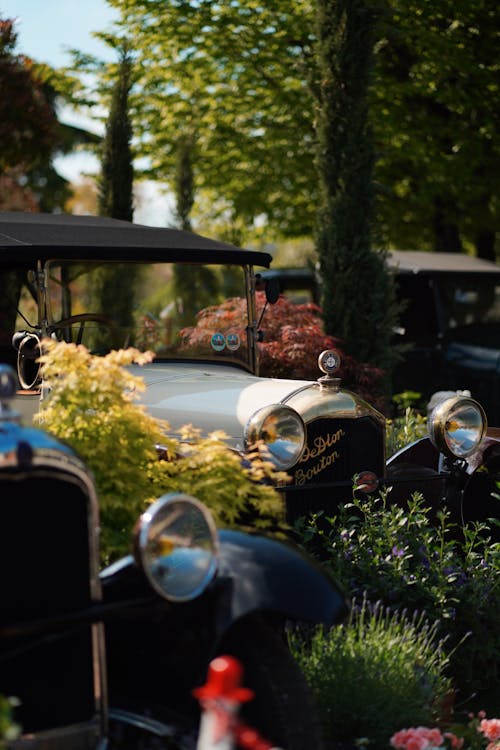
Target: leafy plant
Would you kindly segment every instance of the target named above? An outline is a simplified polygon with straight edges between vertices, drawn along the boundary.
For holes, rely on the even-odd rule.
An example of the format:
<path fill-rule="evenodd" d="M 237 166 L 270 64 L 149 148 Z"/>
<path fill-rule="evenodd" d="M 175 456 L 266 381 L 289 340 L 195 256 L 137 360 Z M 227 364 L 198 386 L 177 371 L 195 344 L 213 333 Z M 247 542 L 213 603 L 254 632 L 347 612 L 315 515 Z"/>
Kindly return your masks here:
<path fill-rule="evenodd" d="M 446 510 L 440 511 L 434 519 L 421 496 L 415 494 L 404 509 L 390 503 L 390 492 L 380 496 L 357 499 L 340 507 L 336 516 L 329 518 L 320 515 L 298 522 L 297 529 L 306 549 L 320 558 L 323 563 L 354 597 L 366 596 L 370 602 L 380 601 L 395 611 L 424 612 L 429 621 L 437 624 L 440 637 L 447 636 L 446 647 L 450 656 L 449 672 L 457 689 L 457 702 L 467 702 L 477 691 L 484 695 L 494 695 L 500 686 L 500 543 L 491 543 L 489 527 L 483 523 L 464 526 L 459 538 Z"/>
<path fill-rule="evenodd" d="M 392 455 L 409 444 L 427 435 L 427 418 L 411 406 L 406 406 L 402 414 L 392 419 L 388 419 L 386 423 L 386 451 L 388 456 Z"/>
<path fill-rule="evenodd" d="M 281 295 L 276 304 L 267 307 L 262 320 L 262 340 L 259 344 L 260 374 L 267 377 L 316 380 L 322 373 L 318 369 L 318 356 L 324 349 L 335 348 L 340 351 L 341 341 L 324 333 L 320 307 L 312 303 L 295 304 Z M 246 333 L 242 324 L 246 316 L 246 299 L 234 297 L 221 304 L 206 308 L 198 315 L 196 326 L 184 329 L 181 334 L 190 347 L 200 343 L 206 344 L 215 329 L 224 333 L 237 331 L 242 341 L 246 341 Z M 362 397 L 381 408 L 384 407 L 378 392 L 383 372 L 374 366 L 357 362 L 353 357 L 341 353 L 341 367 L 338 375 L 343 379 L 345 387 L 350 387 Z M 265 303 L 265 292 L 256 292 L 257 316 L 259 319 Z"/>
<path fill-rule="evenodd" d="M 6 746 L 5 741 L 12 740 L 19 736 L 20 728 L 13 720 L 13 708 L 18 705 L 18 699 L 11 697 L 7 697 L 0 695 L 0 750 L 4 750 Z"/>
<path fill-rule="evenodd" d="M 350 742 L 363 737 L 374 750 L 386 748 L 388 733 L 410 721 L 426 722 L 435 719 L 451 684 L 444 673 L 448 660 L 437 634 L 437 624 L 429 625 L 422 614 L 408 618 L 404 612 L 393 612 L 378 603 L 372 606 L 364 599 L 359 607 L 353 608 L 348 622 L 328 630 L 318 627 L 308 641 L 303 635 L 292 632 L 290 636 L 292 651 L 314 693 L 319 708 L 326 739 L 337 742 Z"/>
<path fill-rule="evenodd" d="M 132 349 L 113 351 L 103 357 L 92 355 L 85 347 L 48 340 L 43 343 L 42 365 L 47 393 L 35 418 L 41 427 L 71 445 L 93 472 L 99 497 L 102 527 L 101 544 L 104 562 L 128 551 L 130 529 L 149 502 L 166 492 L 179 491 L 194 495 L 210 508 L 220 525 L 244 524 L 250 517 L 254 527 L 270 528 L 281 521 L 283 514 L 282 500 L 272 484 L 287 480 L 287 475 L 278 472 L 256 452 L 244 463 L 239 455 L 228 447 L 221 432 L 202 437 L 187 426 L 177 438 L 167 437 L 169 424 L 151 417 L 136 400 L 145 387 L 143 379 L 132 374 L 126 367 L 134 363 L 140 365 L 150 362 L 152 355 Z M 158 460 L 157 445 L 164 446 L 170 460 Z"/>

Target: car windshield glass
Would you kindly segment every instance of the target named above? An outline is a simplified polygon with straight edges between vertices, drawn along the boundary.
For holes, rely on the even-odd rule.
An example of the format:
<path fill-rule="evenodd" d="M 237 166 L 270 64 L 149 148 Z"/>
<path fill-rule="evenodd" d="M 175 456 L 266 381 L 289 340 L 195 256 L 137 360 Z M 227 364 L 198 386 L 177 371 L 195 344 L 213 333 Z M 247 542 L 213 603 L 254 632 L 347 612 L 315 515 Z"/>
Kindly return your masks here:
<path fill-rule="evenodd" d="M 445 329 L 452 329 L 464 326 L 473 326 L 485 323 L 500 323 L 500 276 L 484 276 L 472 275 L 464 276 L 458 275 L 454 276 L 450 275 L 438 280 L 443 302 L 445 318 Z"/>
<path fill-rule="evenodd" d="M 94 353 L 105 353 L 110 350 L 130 346 L 155 352 L 156 359 L 218 359 L 248 365 L 249 359 L 246 332 L 248 321 L 246 302 L 244 268 L 239 266 L 161 263 L 93 263 L 52 261 L 47 265 L 48 317 L 53 335 L 62 340 L 85 345 Z"/>

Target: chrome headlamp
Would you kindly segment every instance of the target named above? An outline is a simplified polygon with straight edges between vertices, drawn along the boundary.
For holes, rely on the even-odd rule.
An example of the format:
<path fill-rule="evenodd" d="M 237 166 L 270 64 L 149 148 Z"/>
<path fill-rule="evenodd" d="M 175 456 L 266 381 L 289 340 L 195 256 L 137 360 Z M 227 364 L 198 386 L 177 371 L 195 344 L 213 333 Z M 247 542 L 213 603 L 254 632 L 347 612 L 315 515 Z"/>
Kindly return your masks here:
<path fill-rule="evenodd" d="M 153 588 L 160 596 L 173 601 L 187 601 L 199 596 L 212 580 L 217 570 L 218 552 L 218 540 L 216 528 L 212 516 L 204 505 L 193 497 L 184 494 L 170 493 L 159 498 L 140 518 L 135 531 L 135 557 Z"/>
<path fill-rule="evenodd" d="M 486 432 L 487 422 L 485 413 L 481 405 L 472 398 L 460 396 L 454 396 L 443 401 L 434 408 L 429 417 L 428 428 L 431 441 L 439 451 L 452 458 L 466 458 L 477 450 Z"/>
<path fill-rule="evenodd" d="M 306 427 L 300 415 L 293 409 L 287 405 L 274 404 L 260 409 L 252 415 L 245 426 L 244 435 L 246 449 L 251 449 L 258 441 L 263 442 L 268 452 L 270 459 L 279 470 L 286 470 L 296 464 L 304 450 L 306 438 Z"/>

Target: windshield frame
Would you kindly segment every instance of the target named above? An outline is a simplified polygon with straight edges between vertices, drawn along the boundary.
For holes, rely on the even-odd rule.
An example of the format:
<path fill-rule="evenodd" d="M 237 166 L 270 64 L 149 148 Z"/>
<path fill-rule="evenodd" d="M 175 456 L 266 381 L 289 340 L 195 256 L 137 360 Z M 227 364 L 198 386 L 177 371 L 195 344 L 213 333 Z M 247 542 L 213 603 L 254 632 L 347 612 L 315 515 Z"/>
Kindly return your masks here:
<path fill-rule="evenodd" d="M 216 351 L 210 351 L 194 356 L 188 352 L 165 357 L 155 356 L 153 362 L 203 362 L 234 366 L 258 375 L 257 325 L 256 302 L 255 294 L 256 286 L 256 272 L 251 264 L 233 264 L 204 263 L 196 264 L 207 267 L 218 267 L 223 271 L 226 267 L 235 269 L 238 273 L 236 283 L 245 315 L 239 318 L 245 335 L 241 337 L 241 349 L 234 357 L 229 350 L 223 355 Z M 65 263 L 96 266 L 97 259 L 84 257 L 77 259 L 72 252 L 70 260 L 64 255 L 54 255 L 44 261 L 39 260 L 31 265 L 21 264 L 25 276 L 24 287 L 28 287 L 28 275 L 36 302 L 32 301 L 33 308 L 30 312 L 29 320 L 23 319 L 21 298 L 17 310 L 17 320 L 15 331 L 27 331 L 35 334 L 41 338 L 47 337 L 60 338 L 57 334 L 57 325 L 60 319 L 60 310 L 53 310 L 50 300 L 50 293 L 52 282 L 50 276 L 56 266 Z M 127 261 L 134 265 L 142 265 L 142 260 Z M 121 257 L 110 262 L 121 265 Z M 111 260 L 107 257 L 101 262 L 107 264 Z M 111 348 L 124 348 L 119 346 Z"/>

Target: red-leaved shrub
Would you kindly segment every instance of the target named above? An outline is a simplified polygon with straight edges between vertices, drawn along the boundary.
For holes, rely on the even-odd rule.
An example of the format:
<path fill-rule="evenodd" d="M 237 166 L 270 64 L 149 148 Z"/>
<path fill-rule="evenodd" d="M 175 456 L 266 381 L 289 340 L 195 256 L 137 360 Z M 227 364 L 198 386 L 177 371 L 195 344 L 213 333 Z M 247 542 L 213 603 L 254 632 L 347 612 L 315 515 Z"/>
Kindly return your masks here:
<path fill-rule="evenodd" d="M 375 406 L 383 407 L 383 399 L 380 393 L 380 386 L 383 374 L 381 370 L 369 364 L 359 363 L 352 357 L 342 352 L 341 340 L 324 333 L 320 307 L 313 303 L 294 303 L 281 295 L 276 304 L 267 306 L 261 323 L 262 341 L 258 343 L 260 358 L 260 375 L 267 377 L 314 380 L 322 375 L 318 367 L 318 356 L 323 350 L 333 348 L 340 352 L 341 362 L 339 373 L 344 387 L 352 390 Z M 242 342 L 247 341 L 244 324 L 246 313 L 246 300 L 236 296 L 219 305 L 206 308 L 198 314 L 196 326 L 181 330 L 182 339 L 191 346 L 206 342 L 214 331 L 238 333 Z M 256 292 L 258 320 L 265 303 L 265 292 Z"/>

